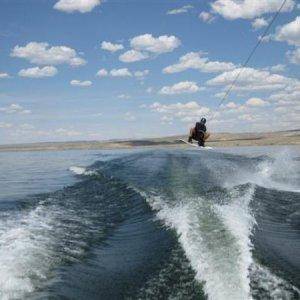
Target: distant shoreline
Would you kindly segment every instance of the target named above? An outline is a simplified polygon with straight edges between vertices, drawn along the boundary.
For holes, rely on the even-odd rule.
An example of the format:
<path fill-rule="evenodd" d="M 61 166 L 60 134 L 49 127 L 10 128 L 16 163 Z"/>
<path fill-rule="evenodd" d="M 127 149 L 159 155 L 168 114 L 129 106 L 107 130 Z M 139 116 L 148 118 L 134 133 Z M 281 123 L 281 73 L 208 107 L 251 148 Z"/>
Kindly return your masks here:
<path fill-rule="evenodd" d="M 140 147 L 159 147 L 163 146 L 168 147 L 189 147 L 178 140 L 182 139 L 186 139 L 188 136 L 179 135 L 177 136 L 173 136 L 158 138 L 153 138 L 134 140 L 106 141 L 81 141 L 59 142 L 46 142 L 22 144 L 0 145 L 0 152 L 32 151 L 53 151 L 72 150 L 123 149 L 128 149 Z M 207 142 L 207 146 L 218 147 L 257 146 L 278 145 L 300 145 L 300 129 L 298 130 L 294 130 L 275 132 L 249 133 L 220 133 L 212 134 L 211 139 Z"/>

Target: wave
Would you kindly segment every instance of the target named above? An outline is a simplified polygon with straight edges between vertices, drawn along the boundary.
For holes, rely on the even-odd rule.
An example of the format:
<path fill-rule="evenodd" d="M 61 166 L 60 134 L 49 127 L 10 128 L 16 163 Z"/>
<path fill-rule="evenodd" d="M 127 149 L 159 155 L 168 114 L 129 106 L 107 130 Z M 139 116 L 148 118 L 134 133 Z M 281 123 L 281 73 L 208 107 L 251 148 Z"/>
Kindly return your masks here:
<path fill-rule="evenodd" d="M 112 295 L 122 296 L 130 281 L 130 291 L 126 291 L 129 298 L 148 299 L 152 297 L 181 298 L 206 297 L 214 300 L 233 299 L 297 299 L 300 293 L 290 282 L 298 282 L 288 275 L 286 263 L 293 265 L 295 257 L 281 254 L 280 242 L 286 245 L 297 245 L 297 179 L 300 173 L 294 168 L 295 160 L 289 154 L 269 157 L 250 158 L 214 152 L 178 151 L 163 151 L 159 150 L 107 157 L 87 168 L 74 166 L 69 169 L 84 180 L 54 193 L 30 196 L 15 207 L 0 209 L 0 299 L 12 299 L 39 296 L 46 290 L 60 291 L 57 295 L 69 297 L 58 288 L 68 282 L 78 290 L 98 290 L 77 295 L 71 294 L 75 300 L 84 297 L 92 299 L 100 295 L 106 300 Z M 78 270 L 70 265 L 82 265 L 92 250 L 94 251 L 82 276 L 77 276 Z M 89 278 L 95 278 L 90 286 L 84 287 Z M 297 273 L 296 262 L 289 274 Z"/>
<path fill-rule="evenodd" d="M 87 168 L 83 167 L 75 166 L 73 166 L 69 168 L 70 171 L 77 175 L 87 175 L 87 176 L 91 175 L 95 175 L 96 173 L 95 171 L 87 170 Z"/>
<path fill-rule="evenodd" d="M 60 275 L 56 272 L 58 267 L 64 266 L 80 262 L 85 258 L 91 246 L 103 242 L 125 217 L 127 207 L 131 205 L 132 191 L 118 182 L 104 177 L 81 182 L 54 193 L 32 196 L 22 202 L 22 209 L 18 210 L 1 211 L 0 218 L 0 299 L 23 299 L 30 296 L 34 292 L 43 290 L 48 286 L 52 286 L 61 280 Z M 122 199 L 118 196 L 122 193 Z"/>
<path fill-rule="evenodd" d="M 254 221 L 252 217 L 249 213 L 247 204 L 250 200 L 253 192 L 251 188 L 244 195 L 232 198 L 232 202 L 224 206 L 216 205 L 212 199 L 203 198 L 199 197 L 195 198 L 186 198 L 177 205 L 171 207 L 160 197 L 153 197 L 149 199 L 150 204 L 157 211 L 157 217 L 161 220 L 168 226 L 175 229 L 178 235 L 179 241 L 183 248 L 192 266 L 196 273 L 196 279 L 200 282 L 205 282 L 204 289 L 210 299 L 248 299 L 250 294 L 250 282 L 248 270 L 252 262 L 250 234 Z"/>
<path fill-rule="evenodd" d="M 174 153 L 154 153 L 132 157 L 126 157 L 102 168 L 117 177 L 129 182 L 142 193 L 159 218 L 166 226 L 175 230 L 179 241 L 195 273 L 195 278 L 199 283 L 204 282 L 203 288 L 209 299 L 243 299 L 260 298 L 256 295 L 264 294 L 266 298 L 272 299 L 279 295 L 293 299 L 293 295 L 299 295 L 298 290 L 285 280 L 267 271 L 253 256 L 253 235 L 257 227 L 256 216 L 256 207 L 259 208 L 259 201 L 265 200 L 257 197 L 257 188 L 264 185 L 275 190 L 280 188 L 284 191 L 296 190 L 291 179 L 286 174 L 294 174 L 295 178 L 298 173 L 293 172 L 293 159 L 287 155 L 283 161 L 279 157 L 247 158 L 238 156 L 219 154 L 205 154 L 197 155 Z M 270 172 L 264 172 L 265 165 L 268 165 Z M 281 183 L 281 177 L 285 177 L 285 182 Z M 143 174 L 148 174 L 147 178 L 143 178 Z M 284 174 L 279 173 L 284 167 Z"/>

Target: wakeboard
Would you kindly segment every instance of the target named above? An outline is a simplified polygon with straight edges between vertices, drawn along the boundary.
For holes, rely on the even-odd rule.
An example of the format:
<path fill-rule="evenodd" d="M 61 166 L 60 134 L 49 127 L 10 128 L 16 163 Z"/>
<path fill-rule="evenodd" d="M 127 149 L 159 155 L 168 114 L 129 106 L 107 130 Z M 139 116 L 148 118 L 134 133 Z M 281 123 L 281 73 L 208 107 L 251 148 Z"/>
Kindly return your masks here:
<path fill-rule="evenodd" d="M 213 148 L 208 146 L 204 147 L 200 146 L 199 147 L 197 143 L 191 143 L 185 140 L 181 139 L 179 141 L 183 142 L 188 145 L 199 149 L 200 150 L 212 150 Z"/>

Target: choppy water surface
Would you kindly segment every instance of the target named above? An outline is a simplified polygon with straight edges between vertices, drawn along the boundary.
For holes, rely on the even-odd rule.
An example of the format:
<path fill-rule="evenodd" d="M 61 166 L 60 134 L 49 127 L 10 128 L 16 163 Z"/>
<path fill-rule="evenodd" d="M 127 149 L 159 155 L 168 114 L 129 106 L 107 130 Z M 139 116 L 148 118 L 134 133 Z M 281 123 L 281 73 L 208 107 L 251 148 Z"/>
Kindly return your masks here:
<path fill-rule="evenodd" d="M 0 299 L 220 299 L 299 299 L 300 277 L 300 149 L 295 147 L 222 149 L 211 151 L 181 150 L 95 151 L 38 152 L 26 153 L 0 153 L 1 174 L 0 179 Z"/>

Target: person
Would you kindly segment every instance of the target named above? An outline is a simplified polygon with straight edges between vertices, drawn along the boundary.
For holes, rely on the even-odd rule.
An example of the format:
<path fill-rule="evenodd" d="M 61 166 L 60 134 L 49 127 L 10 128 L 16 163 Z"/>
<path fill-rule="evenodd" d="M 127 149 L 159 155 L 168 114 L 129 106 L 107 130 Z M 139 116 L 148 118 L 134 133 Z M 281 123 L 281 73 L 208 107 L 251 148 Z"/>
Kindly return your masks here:
<path fill-rule="evenodd" d="M 208 132 L 205 124 L 206 124 L 206 120 L 205 118 L 201 118 L 200 122 L 196 122 L 195 127 L 191 127 L 189 137 L 187 142 L 192 143 L 194 139 L 195 140 L 198 142 L 198 145 L 204 147 L 205 145 L 205 141 L 210 137 L 210 133 Z"/>

